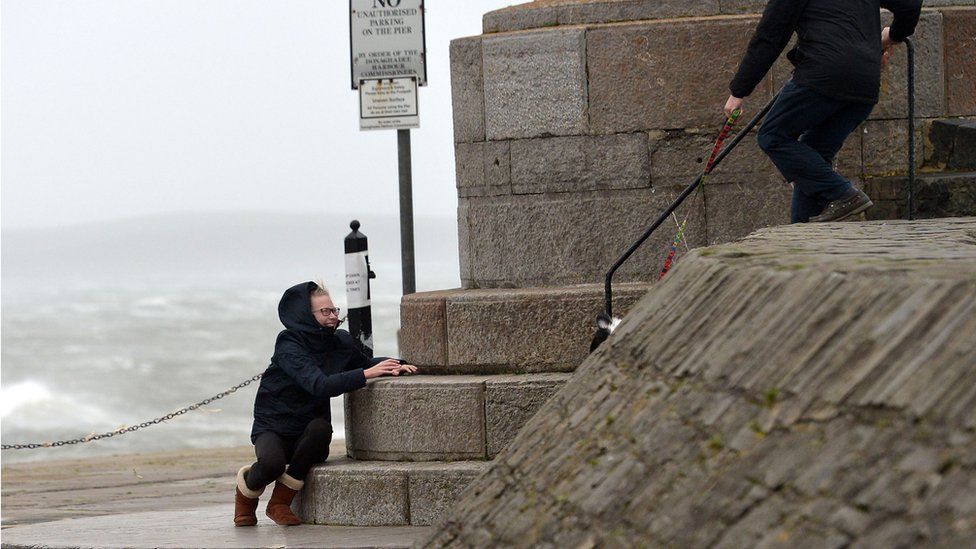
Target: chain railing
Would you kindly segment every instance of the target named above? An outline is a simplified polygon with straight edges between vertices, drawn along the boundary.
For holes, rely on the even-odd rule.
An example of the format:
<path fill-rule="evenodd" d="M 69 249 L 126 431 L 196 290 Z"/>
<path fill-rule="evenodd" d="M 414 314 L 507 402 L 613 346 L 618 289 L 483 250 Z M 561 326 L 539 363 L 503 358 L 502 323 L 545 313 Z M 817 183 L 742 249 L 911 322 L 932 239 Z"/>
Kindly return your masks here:
<path fill-rule="evenodd" d="M 81 438 L 40 443 L 10 444 L 0 444 L 0 450 L 16 450 L 57 447 L 90 442 L 125 434 L 167 421 L 176 417 L 198 409 L 225 397 L 250 384 L 261 379 L 263 374 L 257 374 L 249 379 L 211 397 L 155 419 L 127 427 L 122 427 L 116 430 L 100 434 L 94 434 Z"/>

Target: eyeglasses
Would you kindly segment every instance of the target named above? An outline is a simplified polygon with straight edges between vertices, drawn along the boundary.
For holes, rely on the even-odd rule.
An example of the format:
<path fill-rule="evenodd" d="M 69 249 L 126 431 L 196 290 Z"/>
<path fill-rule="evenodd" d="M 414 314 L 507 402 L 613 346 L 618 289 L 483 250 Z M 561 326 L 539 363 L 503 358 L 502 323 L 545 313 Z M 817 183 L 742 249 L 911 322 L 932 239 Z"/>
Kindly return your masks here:
<path fill-rule="evenodd" d="M 323 316 L 328 316 L 331 314 L 338 316 L 340 309 L 336 307 L 332 308 L 325 307 L 327 308 L 322 308 L 313 311 L 319 313 Z"/>

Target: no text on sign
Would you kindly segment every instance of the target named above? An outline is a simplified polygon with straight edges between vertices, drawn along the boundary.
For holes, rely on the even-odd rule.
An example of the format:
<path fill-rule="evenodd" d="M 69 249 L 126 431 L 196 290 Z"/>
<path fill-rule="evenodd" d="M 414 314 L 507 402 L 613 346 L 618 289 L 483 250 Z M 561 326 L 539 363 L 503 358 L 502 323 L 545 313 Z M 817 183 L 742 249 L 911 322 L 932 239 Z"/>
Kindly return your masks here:
<path fill-rule="evenodd" d="M 353 89 L 358 89 L 360 80 L 414 76 L 422 87 L 427 83 L 425 51 L 424 9 L 422 0 L 350 0 L 351 79 Z"/>

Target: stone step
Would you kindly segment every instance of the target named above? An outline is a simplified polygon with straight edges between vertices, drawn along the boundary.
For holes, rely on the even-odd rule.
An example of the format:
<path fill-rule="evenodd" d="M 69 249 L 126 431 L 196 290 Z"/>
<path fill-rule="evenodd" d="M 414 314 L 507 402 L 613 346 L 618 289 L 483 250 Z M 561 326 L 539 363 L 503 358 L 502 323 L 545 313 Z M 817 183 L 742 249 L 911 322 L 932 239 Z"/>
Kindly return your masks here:
<path fill-rule="evenodd" d="M 433 524 L 443 511 L 456 500 L 461 491 L 473 480 L 488 468 L 491 462 L 480 461 L 444 463 L 438 462 L 416 463 L 401 463 L 357 461 L 346 458 L 339 458 L 313 468 L 292 506 L 296 514 L 306 523 L 353 526 L 389 526 L 408 525 L 421 526 Z"/>
<path fill-rule="evenodd" d="M 461 375 L 417 376 L 371 380 L 364 389 L 347 394 L 345 398 L 345 425 L 347 454 L 353 459 L 412 462 L 427 461 L 489 460 L 499 453 L 536 412 L 573 374 L 548 373 L 516 375 Z"/>
<path fill-rule="evenodd" d="M 588 354 L 597 315 L 603 310 L 604 288 L 602 283 L 544 288 L 449 290 L 417 293 L 402 297 L 401 304 L 400 355 L 423 369 L 425 373 L 465 374 L 552 372 L 569 372 L 574 370 Z M 623 283 L 614 285 L 614 312 L 619 315 L 626 312 L 652 285 L 647 283 Z"/>
<path fill-rule="evenodd" d="M 952 171 L 976 171 L 976 120 L 960 119 L 944 119 L 933 121 L 927 135 L 924 164 L 927 168 Z"/>
<path fill-rule="evenodd" d="M 915 204 L 916 219 L 933 218 L 971 216 L 976 215 L 976 171 L 970 172 L 947 172 L 920 174 L 916 177 Z M 907 205 L 908 179 L 904 177 L 870 179 L 864 183 L 864 189 L 876 205 L 866 212 L 867 220 L 900 219 L 907 219 Z"/>

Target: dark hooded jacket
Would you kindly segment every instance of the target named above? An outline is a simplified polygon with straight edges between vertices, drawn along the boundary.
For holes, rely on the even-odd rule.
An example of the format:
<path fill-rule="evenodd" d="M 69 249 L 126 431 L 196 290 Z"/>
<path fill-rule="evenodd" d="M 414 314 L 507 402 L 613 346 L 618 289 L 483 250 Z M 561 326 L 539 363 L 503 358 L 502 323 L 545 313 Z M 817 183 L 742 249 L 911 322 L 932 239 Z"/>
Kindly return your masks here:
<path fill-rule="evenodd" d="M 312 419 L 321 418 L 331 421 L 329 398 L 361 388 L 366 384 L 364 369 L 370 366 L 370 361 L 358 350 L 348 332 L 320 326 L 311 311 L 310 295 L 317 285 L 313 282 L 306 282 L 289 288 L 284 294 L 278 306 L 279 318 L 286 329 L 279 333 L 270 365 L 264 373 L 255 400 L 251 439 L 253 443 L 259 434 L 270 431 L 283 436 L 300 436 Z"/>

